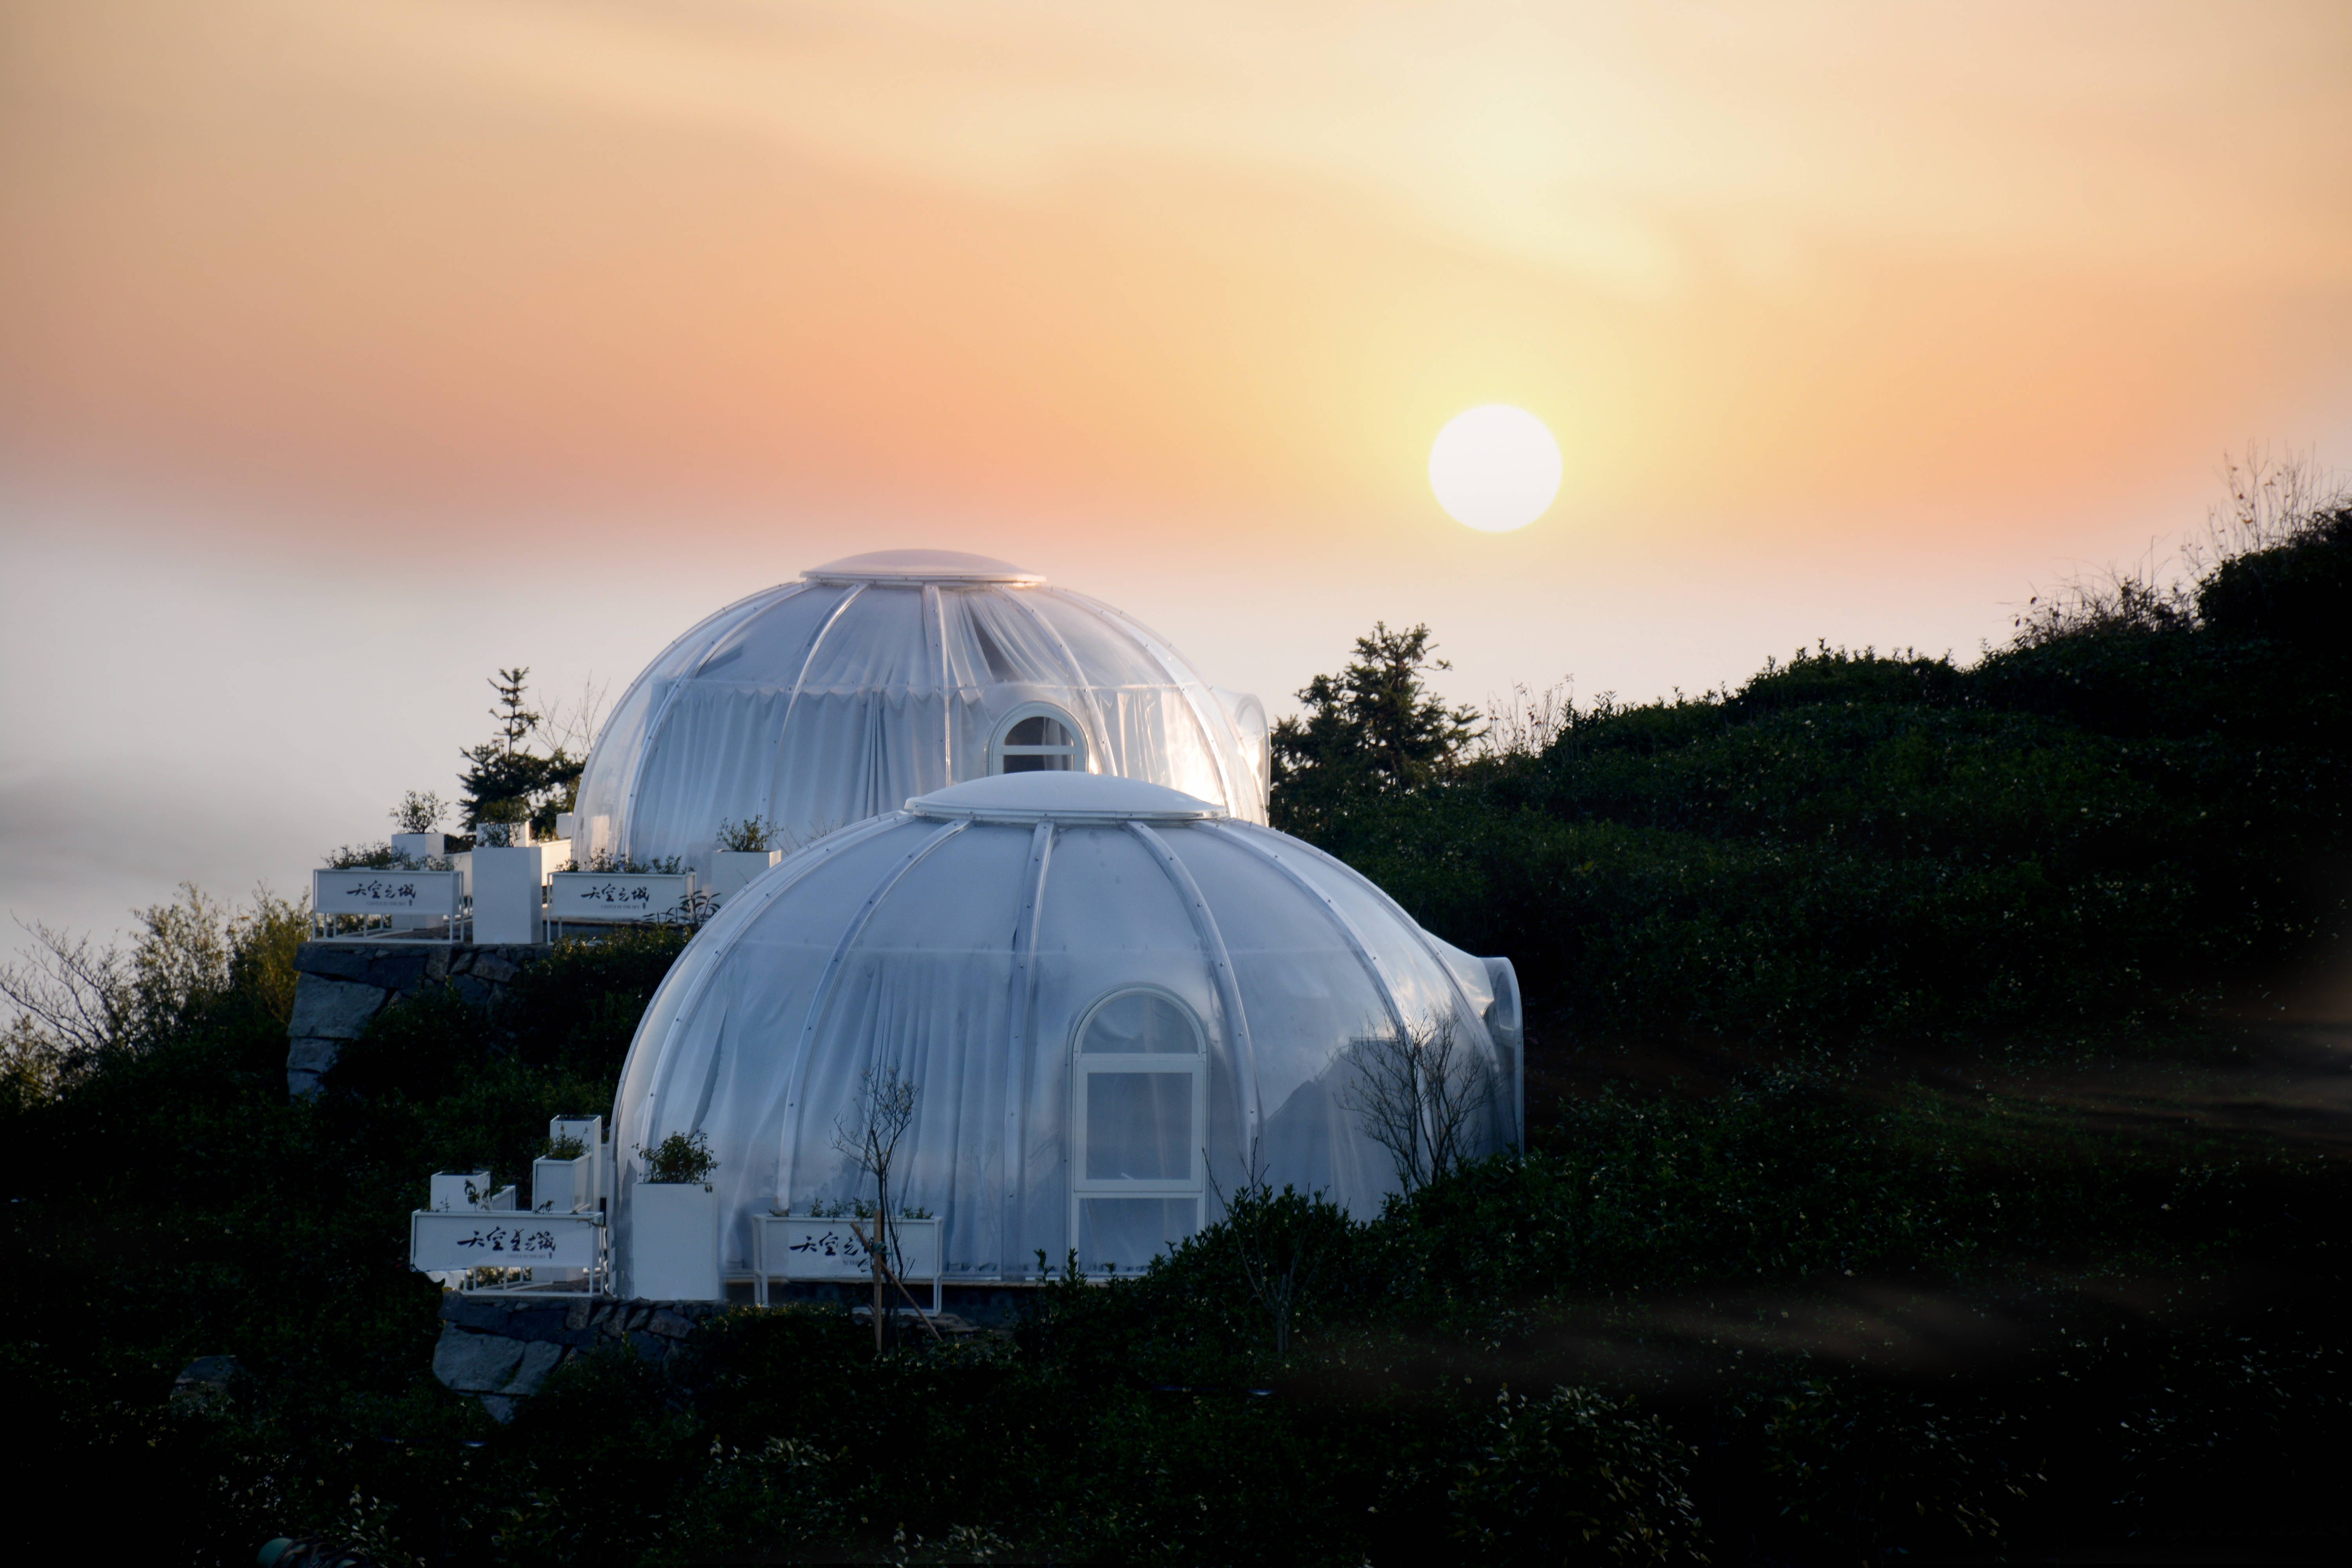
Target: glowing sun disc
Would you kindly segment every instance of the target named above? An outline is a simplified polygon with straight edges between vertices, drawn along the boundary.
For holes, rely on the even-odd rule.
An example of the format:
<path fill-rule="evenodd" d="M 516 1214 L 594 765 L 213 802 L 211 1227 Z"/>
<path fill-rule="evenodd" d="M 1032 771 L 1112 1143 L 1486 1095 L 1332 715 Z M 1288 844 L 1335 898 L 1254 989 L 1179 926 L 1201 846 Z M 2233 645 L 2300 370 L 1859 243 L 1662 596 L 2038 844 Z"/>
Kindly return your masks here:
<path fill-rule="evenodd" d="M 1533 415 L 1510 405 L 1492 404 L 1469 408 L 1448 422 L 1434 439 L 1429 458 L 1429 479 L 1438 502 L 1450 516 L 1473 529 L 1508 532 L 1539 519 L 1557 496 L 1562 475 L 1561 453 L 1549 429 Z"/>

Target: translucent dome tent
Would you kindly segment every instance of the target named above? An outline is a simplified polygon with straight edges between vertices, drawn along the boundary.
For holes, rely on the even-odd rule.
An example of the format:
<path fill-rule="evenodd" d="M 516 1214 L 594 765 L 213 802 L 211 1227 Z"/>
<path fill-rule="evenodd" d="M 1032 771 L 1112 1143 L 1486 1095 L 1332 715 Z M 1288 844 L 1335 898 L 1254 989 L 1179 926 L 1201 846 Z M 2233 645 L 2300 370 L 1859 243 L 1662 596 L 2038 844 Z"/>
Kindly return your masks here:
<path fill-rule="evenodd" d="M 893 1177 L 894 1193 L 941 1217 L 950 1277 L 1020 1279 L 1074 1247 L 1087 1270 L 1135 1267 L 1207 1220 L 1253 1167 L 1275 1185 L 1322 1191 L 1357 1215 L 1370 1215 L 1398 1185 L 1398 1164 L 1362 1115 L 1366 1053 L 1444 1029 L 1456 1047 L 1454 1085 L 1473 1089 L 1461 1146 L 1473 1156 L 1517 1141 L 1521 1069 L 1517 985 L 1507 960 L 1468 956 L 1422 930 L 1370 881 L 1301 841 L 1156 784 L 1065 773 L 1034 773 L 960 784 L 803 848 L 749 885 L 695 937 L 647 1007 L 623 1071 L 613 1120 L 616 1151 L 649 1149 L 672 1133 L 704 1134 L 715 1157 L 722 1270 L 748 1273 L 752 1217 L 871 1194 L 835 1138 L 855 1111 L 866 1075 L 893 1068 L 918 1087 L 916 1112 Z M 639 1159 L 628 1152 L 615 1191 L 615 1256 L 627 1258 Z"/>
<path fill-rule="evenodd" d="M 629 688 L 594 743 L 577 795 L 576 853 L 650 861 L 677 856 L 703 869 L 722 822 L 760 817 L 781 828 L 789 846 L 895 808 L 910 796 L 971 778 L 1026 771 L 1078 771 L 1149 780 L 1213 801 L 1235 816 L 1264 822 L 1268 765 L 1265 713 L 1255 698 L 1213 689 L 1167 643 L 1114 609 L 1001 562 L 949 552 L 890 551 L 840 560 L 719 611 L 673 643 Z"/>

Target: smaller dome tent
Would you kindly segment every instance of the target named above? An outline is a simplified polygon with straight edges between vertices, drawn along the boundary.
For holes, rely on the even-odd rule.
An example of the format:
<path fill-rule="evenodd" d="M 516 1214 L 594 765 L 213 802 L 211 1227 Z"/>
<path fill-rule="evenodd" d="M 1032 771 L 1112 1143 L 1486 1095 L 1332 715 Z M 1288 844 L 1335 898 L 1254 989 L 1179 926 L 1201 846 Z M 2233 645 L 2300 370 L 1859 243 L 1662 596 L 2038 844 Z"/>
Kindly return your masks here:
<path fill-rule="evenodd" d="M 705 870 L 722 822 L 763 818 L 794 846 L 959 781 L 1027 771 L 1075 771 L 1150 780 L 1211 800 L 1240 818 L 1265 821 L 1269 762 L 1265 711 L 1255 698 L 1213 689 L 1169 644 L 1115 609 L 1000 561 L 946 551 L 885 551 L 835 562 L 719 611 L 671 644 L 627 689 L 593 746 L 577 795 L 575 853 L 650 862 L 675 857 Z"/>
<path fill-rule="evenodd" d="M 623 1070 L 613 1125 L 621 1150 L 650 1149 L 672 1133 L 703 1134 L 716 1160 L 723 1271 L 748 1273 L 753 1216 L 871 1194 L 835 1141 L 871 1075 L 896 1069 L 919 1093 L 893 1181 L 895 1193 L 940 1216 L 950 1277 L 1020 1279 L 1074 1247 L 1088 1270 L 1134 1268 L 1214 1216 L 1217 1199 L 1258 1173 L 1370 1215 L 1399 1184 L 1395 1157 L 1372 1136 L 1360 1108 L 1365 1052 L 1416 1031 L 1449 1030 L 1460 1083 L 1480 1084 L 1462 1144 L 1474 1156 L 1517 1141 L 1521 1067 L 1517 987 L 1507 960 L 1468 956 L 1424 931 L 1365 878 L 1306 844 L 1179 792 L 1136 781 L 1034 772 L 957 784 L 802 848 L 751 884 L 697 935 L 648 1005 Z M 618 1257 L 628 1258 L 638 1159 L 621 1171 L 614 1217 Z"/>

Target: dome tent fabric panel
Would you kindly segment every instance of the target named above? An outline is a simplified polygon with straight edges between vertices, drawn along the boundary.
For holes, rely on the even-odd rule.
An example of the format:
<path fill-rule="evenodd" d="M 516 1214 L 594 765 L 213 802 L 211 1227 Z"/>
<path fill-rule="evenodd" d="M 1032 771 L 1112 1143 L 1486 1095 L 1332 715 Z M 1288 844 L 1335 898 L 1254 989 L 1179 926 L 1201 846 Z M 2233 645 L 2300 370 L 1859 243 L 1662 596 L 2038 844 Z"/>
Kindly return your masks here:
<path fill-rule="evenodd" d="M 723 821 L 763 817 L 793 846 L 996 766 L 1004 727 L 1025 712 L 1045 713 L 1076 730 L 1087 771 L 1151 780 L 1196 794 L 1250 821 L 1265 818 L 1265 710 L 1253 700 L 1225 701 L 1161 641 L 1119 613 L 995 562 L 940 552 L 889 552 L 814 569 L 803 583 L 764 592 L 707 620 L 661 655 L 624 697 L 590 756 L 577 803 L 581 852 L 653 861 L 674 856 L 704 868 Z"/>
<path fill-rule="evenodd" d="M 619 854 L 621 827 L 644 754 L 648 733 L 662 713 L 680 678 L 702 663 L 715 646 L 745 623 L 803 592 L 798 584 L 765 590 L 713 614 L 677 640 L 634 681 L 600 730 L 583 770 L 576 799 L 580 840 L 574 848 L 583 861 L 593 853 Z"/>
<path fill-rule="evenodd" d="M 919 1086 L 918 1108 L 893 1185 L 942 1218 L 950 1271 L 967 1278 L 1018 1278 L 1080 1246 L 1088 1268 L 1140 1266 L 1160 1245 L 1213 1215 L 1214 1197 L 1257 1173 L 1372 1214 L 1396 1184 L 1395 1164 L 1349 1102 L 1359 1044 L 1399 1027 L 1447 1026 L 1507 1084 L 1517 1052 L 1505 1050 L 1488 967 L 1427 937 L 1352 871 L 1283 836 L 1150 784 L 1084 774 L 1024 773 L 959 785 L 801 849 L 751 885 L 698 935 L 653 1000 L 630 1052 L 614 1116 L 617 1138 L 633 1151 L 677 1131 L 703 1132 L 718 1157 L 726 1269 L 748 1268 L 752 1215 L 857 1195 L 864 1180 L 835 1144 L 868 1073 L 895 1068 Z M 1198 1038 L 1198 1049 L 1145 1048 L 1106 1006 L 1125 996 L 1149 996 L 1164 1040 Z M 1474 1152 L 1505 1141 L 1516 1096 L 1500 1094 L 1472 1134 Z M 614 1223 L 625 1258 L 636 1161 L 625 1169 Z M 1111 1020 L 1091 1051 L 1085 1032 L 1098 1014 Z"/>

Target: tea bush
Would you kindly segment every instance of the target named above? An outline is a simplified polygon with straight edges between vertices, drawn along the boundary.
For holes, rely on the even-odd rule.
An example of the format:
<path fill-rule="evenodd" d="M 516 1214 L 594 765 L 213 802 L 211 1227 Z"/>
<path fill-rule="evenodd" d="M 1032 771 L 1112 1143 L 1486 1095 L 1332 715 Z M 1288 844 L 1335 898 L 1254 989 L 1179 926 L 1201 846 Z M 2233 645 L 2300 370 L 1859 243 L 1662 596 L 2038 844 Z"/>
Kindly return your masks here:
<path fill-rule="evenodd" d="M 1704 1531 L 1687 1488 L 1692 1449 L 1674 1437 L 1657 1416 L 1636 1415 L 1629 1400 L 1611 1400 L 1584 1388 L 1560 1387 L 1540 1400 L 1501 1393 L 1483 1447 L 1464 1462 L 1451 1495 L 1456 1519 L 1455 1534 L 1482 1562 L 1497 1563 L 1659 1563 L 1703 1560 Z"/>
<path fill-rule="evenodd" d="M 1423 922 L 1462 947 L 1513 956 L 1538 1031 L 1589 1043 L 1683 1031 L 1785 1043 L 1982 1040 L 1988 1034 L 2057 1047 L 2120 1047 L 2181 1017 L 2221 983 L 2340 928 L 2352 784 L 2352 643 L 2332 628 L 2352 590 L 2352 510 L 2315 513 L 2283 542 L 2220 563 L 2197 588 L 2196 612 L 2148 626 L 2094 617 L 1990 655 L 1978 664 L 1818 647 L 1731 690 L 1625 708 L 1607 700 L 1576 711 L 1542 751 L 1478 758 L 1419 788 L 1359 792 L 1301 823 L 1318 842 L 1379 881 Z"/>

